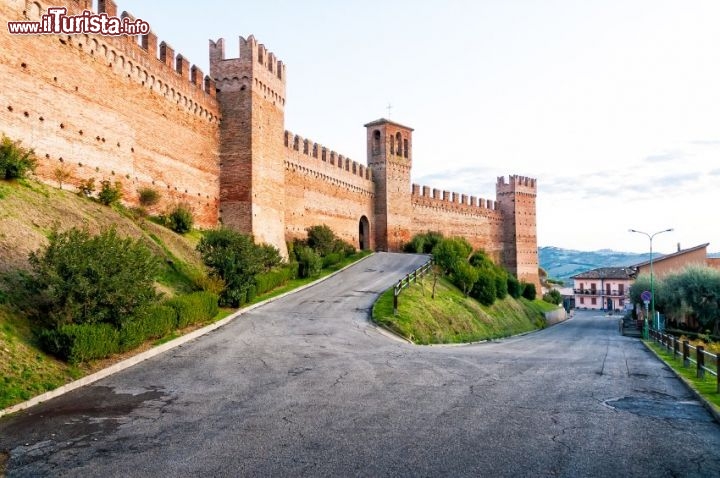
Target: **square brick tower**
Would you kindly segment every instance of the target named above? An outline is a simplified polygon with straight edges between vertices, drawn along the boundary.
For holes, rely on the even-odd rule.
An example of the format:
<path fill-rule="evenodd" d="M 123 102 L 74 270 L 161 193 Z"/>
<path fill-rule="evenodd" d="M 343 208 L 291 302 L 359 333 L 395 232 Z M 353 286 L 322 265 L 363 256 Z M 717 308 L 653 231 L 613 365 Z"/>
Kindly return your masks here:
<path fill-rule="evenodd" d="M 372 170 L 375 189 L 375 205 L 374 203 L 376 249 L 382 251 L 399 251 L 411 238 L 411 230 L 410 223 L 412 215 L 411 192 L 412 140 L 413 129 L 386 119 L 380 119 L 365 125 L 367 132 L 367 151 L 368 165 Z"/>
<path fill-rule="evenodd" d="M 538 295 L 541 291 L 538 268 L 536 225 L 536 204 L 537 188 L 535 179 L 514 175 L 509 177 L 507 183 L 504 177 L 499 177 L 496 186 L 496 196 L 503 219 L 503 250 L 502 259 L 503 265 L 519 279 L 525 282 L 535 284 Z"/>
<path fill-rule="evenodd" d="M 216 81 L 217 93 L 222 119 L 220 129 L 220 219 L 225 226 L 253 235 L 256 242 L 274 245 L 287 257 L 287 250 L 285 240 L 285 183 L 283 157 L 284 111 L 286 79 L 285 65 L 280 61 L 251 35 L 246 39 L 240 37 L 240 58 L 225 59 L 224 38 L 216 42 L 210 41 L 210 75 Z"/>

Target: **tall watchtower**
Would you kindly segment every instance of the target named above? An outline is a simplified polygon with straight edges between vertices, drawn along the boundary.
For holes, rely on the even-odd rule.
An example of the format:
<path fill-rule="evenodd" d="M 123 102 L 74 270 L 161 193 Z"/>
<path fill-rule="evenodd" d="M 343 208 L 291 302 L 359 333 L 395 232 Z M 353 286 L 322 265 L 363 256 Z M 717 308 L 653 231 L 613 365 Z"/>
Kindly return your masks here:
<path fill-rule="evenodd" d="M 507 183 L 504 177 L 499 177 L 496 186 L 496 196 L 503 219 L 503 265 L 521 280 L 535 285 L 540 294 L 540 285 L 538 269 L 538 260 L 536 228 L 536 204 L 537 188 L 535 179 L 514 175 L 509 177 Z"/>
<path fill-rule="evenodd" d="M 225 59 L 225 40 L 210 41 L 210 76 L 215 79 L 222 118 L 220 129 L 220 219 L 224 225 L 244 233 L 252 234 L 257 242 L 264 242 L 278 247 L 283 255 L 287 256 L 284 219 L 285 205 L 283 150 L 284 114 L 286 79 L 286 69 L 284 64 L 280 61 L 251 35 L 246 39 L 240 37 L 240 58 Z"/>
<path fill-rule="evenodd" d="M 375 219 L 375 238 L 377 250 L 390 251 L 399 251 L 402 245 L 410 240 L 412 208 L 411 201 L 412 133 L 413 129 L 386 119 L 380 119 L 365 125 L 367 132 L 367 150 L 368 166 L 372 168 L 375 193 L 374 213 Z"/>

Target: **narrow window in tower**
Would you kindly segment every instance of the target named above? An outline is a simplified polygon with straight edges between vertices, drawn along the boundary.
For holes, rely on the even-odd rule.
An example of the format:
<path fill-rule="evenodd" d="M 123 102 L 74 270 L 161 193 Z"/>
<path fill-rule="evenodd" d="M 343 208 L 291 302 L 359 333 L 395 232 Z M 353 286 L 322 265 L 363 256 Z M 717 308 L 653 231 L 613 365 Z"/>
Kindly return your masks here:
<path fill-rule="evenodd" d="M 407 158 L 409 157 L 408 152 L 408 141 L 409 140 L 405 139 L 403 141 L 403 153 L 405 158 Z"/>
<path fill-rule="evenodd" d="M 394 136 L 390 136 L 390 155 L 395 154 L 395 140 Z"/>
<path fill-rule="evenodd" d="M 396 135 L 397 150 L 397 154 L 398 156 L 402 156 L 402 138 L 400 133 L 399 131 Z"/>
<path fill-rule="evenodd" d="M 375 130 L 373 134 L 373 153 L 375 154 L 379 154 L 380 152 L 380 146 L 381 136 L 380 131 L 376 130 Z"/>

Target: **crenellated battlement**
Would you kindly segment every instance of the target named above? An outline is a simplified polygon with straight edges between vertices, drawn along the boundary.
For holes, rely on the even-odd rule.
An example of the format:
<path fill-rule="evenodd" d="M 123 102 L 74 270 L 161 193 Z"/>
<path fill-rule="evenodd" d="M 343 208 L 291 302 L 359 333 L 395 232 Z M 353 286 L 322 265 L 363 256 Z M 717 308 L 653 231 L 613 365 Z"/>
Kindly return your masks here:
<path fill-rule="evenodd" d="M 496 191 L 497 195 L 521 193 L 535 195 L 537 194 L 537 183 L 536 179 L 523 176 L 514 175 L 510 175 L 507 179 L 503 176 L 497 178 Z"/>
<path fill-rule="evenodd" d="M 433 205 L 437 207 L 452 208 L 456 209 L 461 208 L 471 213 L 474 210 L 478 212 L 495 211 L 499 209 L 496 201 L 491 200 L 454 192 L 442 190 L 416 184 L 412 184 L 411 197 L 413 203 L 420 203 L 427 206 Z"/>
<path fill-rule="evenodd" d="M 163 42 L 164 47 L 158 55 L 158 38 L 151 30 L 147 35 L 126 36 L 77 35 L 57 36 L 59 42 L 69 47 L 75 47 L 99 61 L 105 62 L 112 72 L 138 84 L 176 104 L 190 113 L 212 122 L 218 121 L 218 116 L 214 82 L 208 77 L 204 77 L 202 71 L 194 65 L 190 67 L 189 63 L 179 55 L 176 63 L 173 50 Z M 91 0 L 57 0 L 33 2 L 33 8 L 18 13 L 29 19 L 38 16 L 52 6 L 62 6 L 67 8 L 69 15 L 77 15 L 86 10 L 93 11 Z M 96 13 L 104 13 L 112 17 L 127 18 L 134 21 L 137 17 L 126 11 L 118 15 L 118 8 L 115 0 L 99 0 Z M 39 11 L 34 11 L 39 4 Z M 191 76 L 193 68 L 195 73 Z"/>
<path fill-rule="evenodd" d="M 313 164 L 317 165 L 324 163 L 342 173 L 349 176 L 355 176 L 368 181 L 372 181 L 372 172 L 370 168 L 365 165 L 361 164 L 318 143 L 286 130 L 284 133 L 284 147 L 299 159 L 309 161 L 309 164 Z"/>
<path fill-rule="evenodd" d="M 216 41 L 209 40 L 210 74 L 215 80 L 220 91 L 241 91 L 249 88 L 254 92 L 281 108 L 285 105 L 286 65 L 262 44 L 258 43 L 254 36 L 250 35 L 247 39 L 239 36 L 239 56 L 235 58 L 226 58 L 225 49 L 225 39 L 221 38 Z"/>

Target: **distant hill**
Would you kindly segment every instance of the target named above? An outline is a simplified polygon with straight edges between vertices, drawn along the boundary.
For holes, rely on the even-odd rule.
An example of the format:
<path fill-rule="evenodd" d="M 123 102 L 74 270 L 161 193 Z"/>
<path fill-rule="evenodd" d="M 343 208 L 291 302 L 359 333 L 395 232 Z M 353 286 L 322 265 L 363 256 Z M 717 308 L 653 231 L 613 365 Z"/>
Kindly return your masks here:
<path fill-rule="evenodd" d="M 628 266 L 649 260 L 649 253 L 636 253 L 622 252 L 606 249 L 595 251 L 582 251 L 550 247 L 539 247 L 539 263 L 542 268 L 547 271 L 550 278 L 567 280 L 574 275 L 600 267 L 615 267 Z"/>

